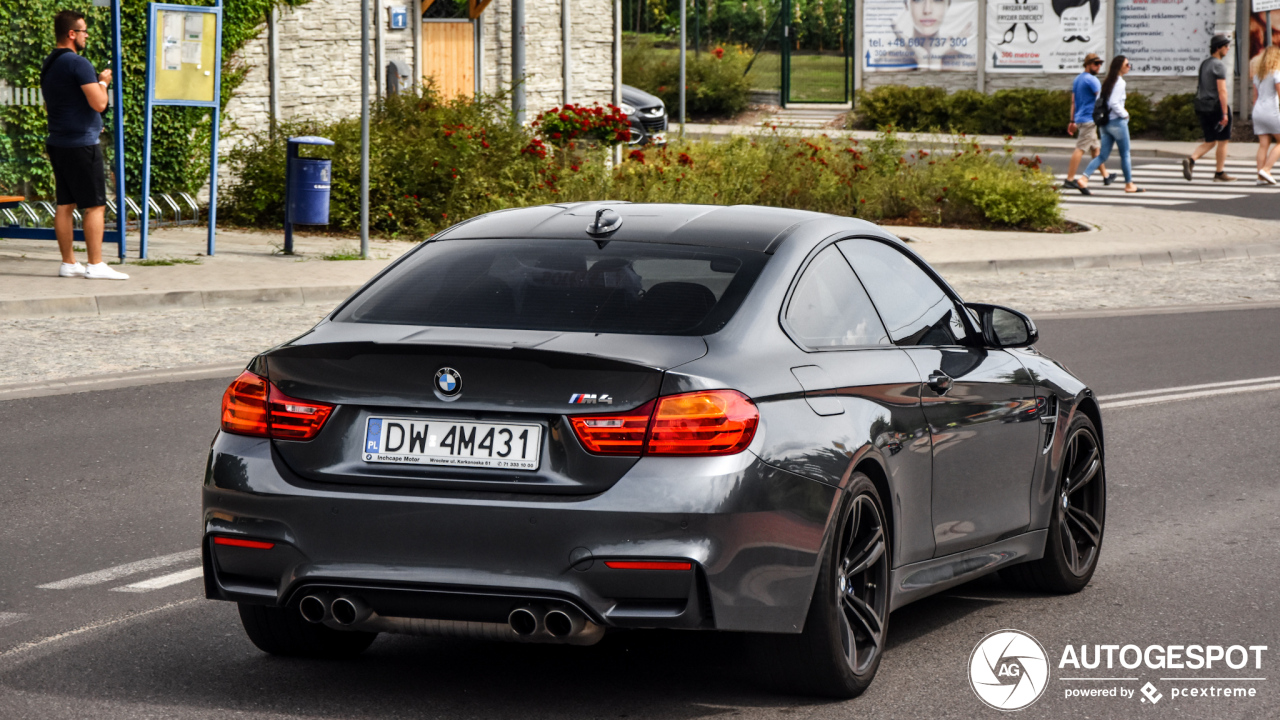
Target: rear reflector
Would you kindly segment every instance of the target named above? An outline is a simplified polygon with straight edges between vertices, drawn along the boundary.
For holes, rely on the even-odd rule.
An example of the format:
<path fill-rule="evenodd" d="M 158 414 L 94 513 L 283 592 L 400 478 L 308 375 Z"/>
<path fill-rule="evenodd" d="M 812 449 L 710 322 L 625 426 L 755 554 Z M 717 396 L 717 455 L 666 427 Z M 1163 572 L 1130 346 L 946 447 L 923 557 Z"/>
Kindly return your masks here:
<path fill-rule="evenodd" d="M 615 569 L 646 570 L 666 570 L 687 571 L 692 569 L 692 562 L 653 561 L 605 561 L 606 568 Z"/>
<path fill-rule="evenodd" d="M 274 547 L 276 543 L 228 537 L 217 536 L 212 539 L 215 545 L 238 547 L 257 549 L 270 549 Z"/>
<path fill-rule="evenodd" d="M 755 405 L 744 394 L 731 390 L 713 390 L 687 393 L 660 398 L 654 417 L 646 451 L 649 455 L 727 455 L 739 453 L 751 444 L 760 416 Z"/>
<path fill-rule="evenodd" d="M 643 447 L 646 434 L 655 403 L 651 401 L 638 408 L 615 414 L 576 416 L 569 418 L 576 435 L 588 451 L 597 454 L 620 455 L 639 455 Z"/>
<path fill-rule="evenodd" d="M 223 397 L 222 406 L 222 429 L 230 433 L 287 440 L 309 440 L 317 435 L 333 410 L 333 405 L 297 399 L 285 395 L 265 379 L 245 370 L 228 388 Z"/>

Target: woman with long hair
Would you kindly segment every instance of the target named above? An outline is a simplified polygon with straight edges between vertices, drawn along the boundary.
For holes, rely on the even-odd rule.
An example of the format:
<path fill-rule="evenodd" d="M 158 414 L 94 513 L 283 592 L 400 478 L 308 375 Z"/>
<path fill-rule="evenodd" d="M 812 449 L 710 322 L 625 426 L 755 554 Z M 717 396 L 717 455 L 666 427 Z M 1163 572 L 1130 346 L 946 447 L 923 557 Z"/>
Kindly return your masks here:
<path fill-rule="evenodd" d="M 1116 55 L 1111 62 L 1097 100 L 1098 106 L 1106 109 L 1108 116 L 1106 121 L 1098 125 L 1101 142 L 1101 150 L 1077 179 L 1077 188 L 1083 195 L 1092 195 L 1088 188 L 1088 177 L 1109 158 L 1113 146 L 1119 147 L 1122 168 L 1125 180 L 1125 193 L 1145 192 L 1133 183 L 1130 149 L 1129 114 L 1125 108 L 1126 86 L 1123 76 L 1130 71 L 1131 66 L 1125 55 Z"/>
<path fill-rule="evenodd" d="M 1253 80 L 1254 103 L 1252 112 L 1253 130 L 1260 140 L 1257 155 L 1257 185 L 1277 185 L 1277 181 L 1271 174 L 1271 169 L 1280 157 L 1280 48 L 1272 44 L 1250 62 L 1250 74 Z"/>

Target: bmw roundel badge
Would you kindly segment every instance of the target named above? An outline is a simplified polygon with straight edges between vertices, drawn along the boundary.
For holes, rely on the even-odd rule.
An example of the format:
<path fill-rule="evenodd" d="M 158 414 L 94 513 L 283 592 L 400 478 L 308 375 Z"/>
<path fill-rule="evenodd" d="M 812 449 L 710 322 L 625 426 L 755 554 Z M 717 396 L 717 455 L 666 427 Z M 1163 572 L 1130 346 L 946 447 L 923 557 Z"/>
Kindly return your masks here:
<path fill-rule="evenodd" d="M 450 398 L 455 397 L 461 392 L 462 386 L 461 376 L 455 369 L 448 367 L 442 367 L 435 373 L 435 382 L 436 390 L 442 395 Z"/>

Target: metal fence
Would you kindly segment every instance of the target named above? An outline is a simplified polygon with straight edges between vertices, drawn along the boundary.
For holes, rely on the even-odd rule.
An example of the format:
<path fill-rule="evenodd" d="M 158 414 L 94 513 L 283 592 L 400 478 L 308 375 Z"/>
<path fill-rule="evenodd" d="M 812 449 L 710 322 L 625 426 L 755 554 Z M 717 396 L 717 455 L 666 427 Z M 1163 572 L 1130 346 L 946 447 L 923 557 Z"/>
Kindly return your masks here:
<path fill-rule="evenodd" d="M 150 211 L 149 227 L 159 227 L 197 224 L 207 211 L 189 193 L 181 192 L 175 195 L 161 194 L 151 196 L 148 200 Z M 4 237 L 3 226 L 23 228 L 53 228 L 56 207 L 50 201 L 29 201 L 18 203 L 16 207 L 0 209 L 0 237 Z M 138 230 L 142 213 L 139 201 L 132 198 L 125 198 L 124 218 L 126 230 Z M 106 201 L 106 220 L 109 228 L 117 228 L 120 216 L 119 208 L 113 198 Z M 78 210 L 73 210 L 74 222 L 77 228 L 81 227 L 82 219 Z"/>

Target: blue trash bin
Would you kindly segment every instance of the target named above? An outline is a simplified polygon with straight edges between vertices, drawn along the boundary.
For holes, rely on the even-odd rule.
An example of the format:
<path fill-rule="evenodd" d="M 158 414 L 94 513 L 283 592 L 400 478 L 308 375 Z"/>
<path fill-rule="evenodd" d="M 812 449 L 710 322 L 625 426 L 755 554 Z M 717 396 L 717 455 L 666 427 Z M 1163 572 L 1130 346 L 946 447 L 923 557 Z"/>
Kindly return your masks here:
<path fill-rule="evenodd" d="M 298 150 L 301 145 L 314 145 L 333 146 L 334 141 L 314 136 L 290 137 L 287 146 L 285 240 L 285 253 L 292 253 L 292 224 L 321 225 L 329 223 L 330 192 L 331 188 L 331 160 L 299 157 Z"/>

